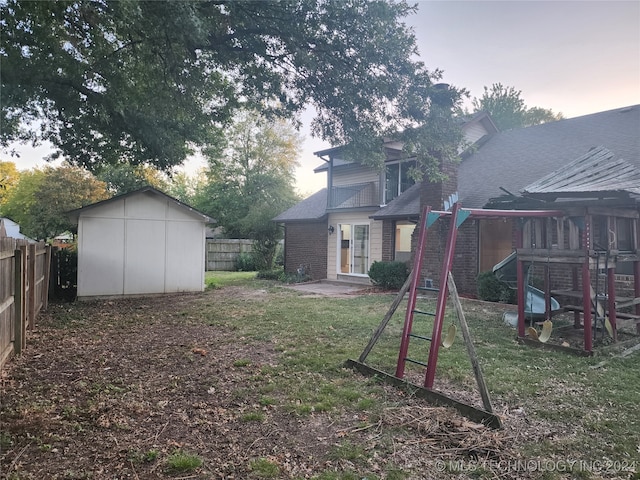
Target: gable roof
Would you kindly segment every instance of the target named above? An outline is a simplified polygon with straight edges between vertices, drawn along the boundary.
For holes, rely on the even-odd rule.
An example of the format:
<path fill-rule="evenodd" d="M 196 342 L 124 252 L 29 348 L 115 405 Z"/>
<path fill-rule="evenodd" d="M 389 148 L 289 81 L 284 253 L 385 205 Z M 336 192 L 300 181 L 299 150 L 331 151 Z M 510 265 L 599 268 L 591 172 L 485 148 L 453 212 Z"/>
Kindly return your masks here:
<path fill-rule="evenodd" d="M 107 204 L 130 197 L 141 194 L 151 194 L 170 201 L 173 204 L 187 213 L 200 219 L 206 223 L 216 223 L 216 220 L 194 208 L 168 195 L 161 191 L 150 186 L 146 186 L 136 190 L 123 194 L 115 196 L 109 199 L 94 203 L 68 212 L 66 213 L 72 221 L 77 222 L 80 215 L 95 208 L 99 208 Z"/>
<path fill-rule="evenodd" d="M 528 196 L 547 197 L 554 199 L 559 197 L 582 196 L 595 194 L 599 197 L 615 196 L 626 193 L 640 194 L 640 170 L 614 155 L 611 151 L 601 146 L 592 149 L 586 154 L 572 162 L 554 171 L 548 175 L 525 187 L 522 193 Z"/>
<path fill-rule="evenodd" d="M 603 145 L 617 157 L 640 169 L 640 105 L 626 107 L 520 129 L 510 130 L 496 134 L 474 153 L 460 163 L 458 178 L 458 191 L 463 206 L 471 208 L 482 208 L 492 198 L 501 196 L 504 192 L 501 187 L 514 194 L 518 194 L 528 185 L 552 173 L 561 165 L 566 165 L 581 157 L 593 147 Z"/>
<path fill-rule="evenodd" d="M 0 217 L 0 237 L 8 237 L 18 239 L 33 241 L 32 239 L 26 236 L 20 232 L 20 228 L 19 224 L 7 217 Z"/>
<path fill-rule="evenodd" d="M 278 222 L 309 221 L 320 220 L 326 216 L 327 202 L 327 189 L 323 187 L 323 189 L 303 200 L 287 210 L 283 212 L 273 219 L 273 221 Z"/>
<path fill-rule="evenodd" d="M 20 232 L 20 225 L 19 225 L 8 217 L 0 217 L 0 237 L 5 237 L 16 238 L 19 240 L 28 240 L 32 242 L 36 241 Z"/>

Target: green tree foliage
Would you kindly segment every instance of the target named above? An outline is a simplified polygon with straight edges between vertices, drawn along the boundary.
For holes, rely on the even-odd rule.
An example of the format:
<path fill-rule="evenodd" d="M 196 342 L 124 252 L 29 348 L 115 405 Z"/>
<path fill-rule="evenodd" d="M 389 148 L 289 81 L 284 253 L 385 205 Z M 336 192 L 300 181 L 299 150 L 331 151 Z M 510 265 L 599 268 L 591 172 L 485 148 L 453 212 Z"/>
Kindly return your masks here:
<path fill-rule="evenodd" d="M 521 97 L 522 92 L 517 90 L 513 87 L 505 87 L 500 83 L 492 85 L 490 89 L 485 86 L 482 97 L 473 99 L 473 105 L 475 112 L 484 111 L 490 114 L 492 119 L 500 131 L 541 124 L 562 119 L 563 117 L 561 113 L 555 113 L 551 110 L 537 107 L 527 108 L 524 101 Z"/>
<path fill-rule="evenodd" d="M 206 203 L 204 196 L 206 194 L 204 191 L 208 183 L 207 175 L 203 169 L 194 175 L 190 175 L 186 173 L 182 172 L 173 175 L 170 182 L 167 186 L 166 193 L 186 204 L 194 206 Z"/>
<path fill-rule="evenodd" d="M 0 208 L 12 190 L 17 184 L 21 173 L 18 171 L 14 162 L 0 161 Z"/>
<path fill-rule="evenodd" d="M 239 116 L 236 122 L 228 131 L 226 147 L 209 153 L 208 184 L 194 196 L 194 205 L 214 218 L 224 228 L 227 236 L 233 238 L 250 238 L 255 240 L 254 249 L 264 261 L 261 267 L 270 268 L 281 233 L 280 229 L 271 219 L 279 213 L 293 205 L 298 199 L 293 186 L 295 168 L 299 151 L 300 139 L 292 126 L 283 121 L 270 121 L 254 113 L 244 113 Z"/>
<path fill-rule="evenodd" d="M 66 212 L 109 198 L 105 183 L 98 180 L 84 169 L 71 166 L 63 166 L 58 168 L 48 167 L 42 170 L 35 170 L 22 172 L 18 183 L 2 208 L 4 214 L 20 224 L 22 233 L 33 238 L 40 239 L 50 238 L 65 231 L 74 231 L 75 227 L 68 217 Z"/>
<path fill-rule="evenodd" d="M 45 171 L 38 169 L 21 171 L 18 183 L 11 190 L 0 207 L 0 211 L 2 215 L 10 218 L 21 225 L 21 229 L 22 233 L 29 235 L 25 229 L 25 226 L 29 219 L 29 212 L 34 209 L 36 202 L 35 192 L 38 190 L 44 179 Z"/>
<path fill-rule="evenodd" d="M 142 165 L 132 165 L 125 163 L 114 165 L 108 164 L 101 167 L 96 175 L 98 179 L 106 183 L 107 188 L 111 195 L 118 195 L 131 192 L 146 186 L 151 186 L 162 191 L 166 191 L 169 187 L 169 183 L 162 173 L 153 167 Z"/>
<path fill-rule="evenodd" d="M 106 163 L 148 164 L 167 171 L 180 164 L 195 148 L 214 144 L 239 107 L 257 109 L 267 116 L 292 117 L 311 105 L 317 113 L 312 125 L 314 134 L 331 143 L 349 145 L 345 153 L 381 166 L 384 156 L 380 139 L 402 133 L 408 148 L 426 170 L 437 166 L 442 156 L 455 153 L 460 134 L 448 107 L 459 103 L 461 91 L 451 87 L 445 97 L 435 86 L 442 72 L 429 70 L 417 60 L 416 37 L 403 20 L 417 8 L 401 0 L 303 0 L 269 1 L 202 0 L 185 2 L 128 0 L 32 2 L 6 0 L 0 4 L 2 32 L 1 59 L 1 143 L 6 146 L 15 140 L 48 140 L 71 162 L 94 171 Z M 447 108 L 432 108 L 440 101 Z"/>

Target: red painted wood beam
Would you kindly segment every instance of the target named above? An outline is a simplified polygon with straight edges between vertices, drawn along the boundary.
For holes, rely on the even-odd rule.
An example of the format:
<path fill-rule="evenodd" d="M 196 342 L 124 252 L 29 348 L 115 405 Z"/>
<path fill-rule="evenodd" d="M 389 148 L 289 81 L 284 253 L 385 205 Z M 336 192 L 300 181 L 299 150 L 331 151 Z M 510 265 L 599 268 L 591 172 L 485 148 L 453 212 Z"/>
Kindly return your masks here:
<path fill-rule="evenodd" d="M 454 256 L 457 236 L 457 225 L 458 213 L 460 209 L 459 203 L 455 203 L 451 215 L 449 230 L 446 247 L 440 273 L 440 283 L 436 306 L 431 344 L 427 364 L 424 385 L 427 389 L 432 389 L 434 381 L 438 355 L 441 340 L 441 336 L 448 294 L 447 278 L 450 271 Z"/>
<path fill-rule="evenodd" d="M 608 278 L 607 281 L 608 313 L 609 321 L 612 329 L 613 337 L 614 342 L 617 342 L 617 324 L 615 298 L 616 300 L 615 275 L 615 268 L 610 268 L 607 270 L 607 274 Z"/>
<path fill-rule="evenodd" d="M 410 289 L 403 330 L 395 377 L 399 378 L 403 378 L 406 364 L 406 360 L 408 352 L 410 335 L 412 330 L 413 314 L 415 309 L 417 297 L 417 290 L 419 283 L 423 261 L 426 243 L 427 229 L 427 221 L 430 210 L 429 205 L 423 209 L 420 221 L 420 226 L 418 243 L 416 253 L 413 264 L 413 276 Z"/>
<path fill-rule="evenodd" d="M 593 335 L 592 337 L 591 292 L 590 261 L 589 252 L 591 245 L 591 216 L 587 214 L 584 218 L 583 245 L 585 252 L 585 260 L 582 266 L 582 281 L 583 303 L 584 342 L 584 350 L 588 352 L 592 352 L 592 347 Z"/>

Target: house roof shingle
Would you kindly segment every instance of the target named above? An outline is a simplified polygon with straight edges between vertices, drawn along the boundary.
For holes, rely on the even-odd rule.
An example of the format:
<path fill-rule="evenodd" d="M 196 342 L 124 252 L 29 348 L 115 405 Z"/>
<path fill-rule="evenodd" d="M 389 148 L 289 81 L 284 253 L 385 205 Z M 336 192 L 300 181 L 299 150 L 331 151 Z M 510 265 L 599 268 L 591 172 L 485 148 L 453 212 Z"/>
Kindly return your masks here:
<path fill-rule="evenodd" d="M 278 222 L 308 221 L 319 220 L 326 216 L 327 200 L 327 189 L 325 188 L 303 200 L 287 210 L 283 212 L 273 219 L 273 221 Z"/>
<path fill-rule="evenodd" d="M 515 194 L 521 193 L 526 186 L 554 172 L 559 166 L 568 164 L 581 157 L 593 147 L 601 145 L 613 152 L 617 158 L 622 159 L 636 168 L 640 168 L 640 104 L 628 107 L 621 108 L 520 129 L 516 129 L 498 133 L 491 138 L 477 151 L 462 162 L 459 169 L 458 180 L 459 195 L 463 206 L 471 208 L 481 208 L 491 199 L 503 194 L 501 187 Z"/>
<path fill-rule="evenodd" d="M 418 182 L 405 191 L 405 192 L 391 201 L 385 206 L 369 217 L 376 220 L 381 219 L 406 218 L 420 215 L 420 192 L 421 182 Z"/>

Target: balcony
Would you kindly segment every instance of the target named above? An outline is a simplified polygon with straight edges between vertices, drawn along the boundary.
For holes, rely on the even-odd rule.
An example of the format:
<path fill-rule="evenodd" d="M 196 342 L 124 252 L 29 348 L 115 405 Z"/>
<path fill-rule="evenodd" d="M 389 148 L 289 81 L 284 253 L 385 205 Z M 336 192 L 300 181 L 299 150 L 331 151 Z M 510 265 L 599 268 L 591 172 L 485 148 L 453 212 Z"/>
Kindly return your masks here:
<path fill-rule="evenodd" d="M 335 186 L 331 188 L 328 201 L 328 208 L 333 209 L 353 208 L 378 206 L 380 203 L 379 182 L 369 182 L 363 183 L 347 185 Z"/>
<path fill-rule="evenodd" d="M 387 185 L 385 193 L 385 199 L 384 203 L 388 203 L 403 193 L 416 183 L 411 179 L 404 179 L 406 180 L 399 184 L 395 181 L 387 181 Z"/>

